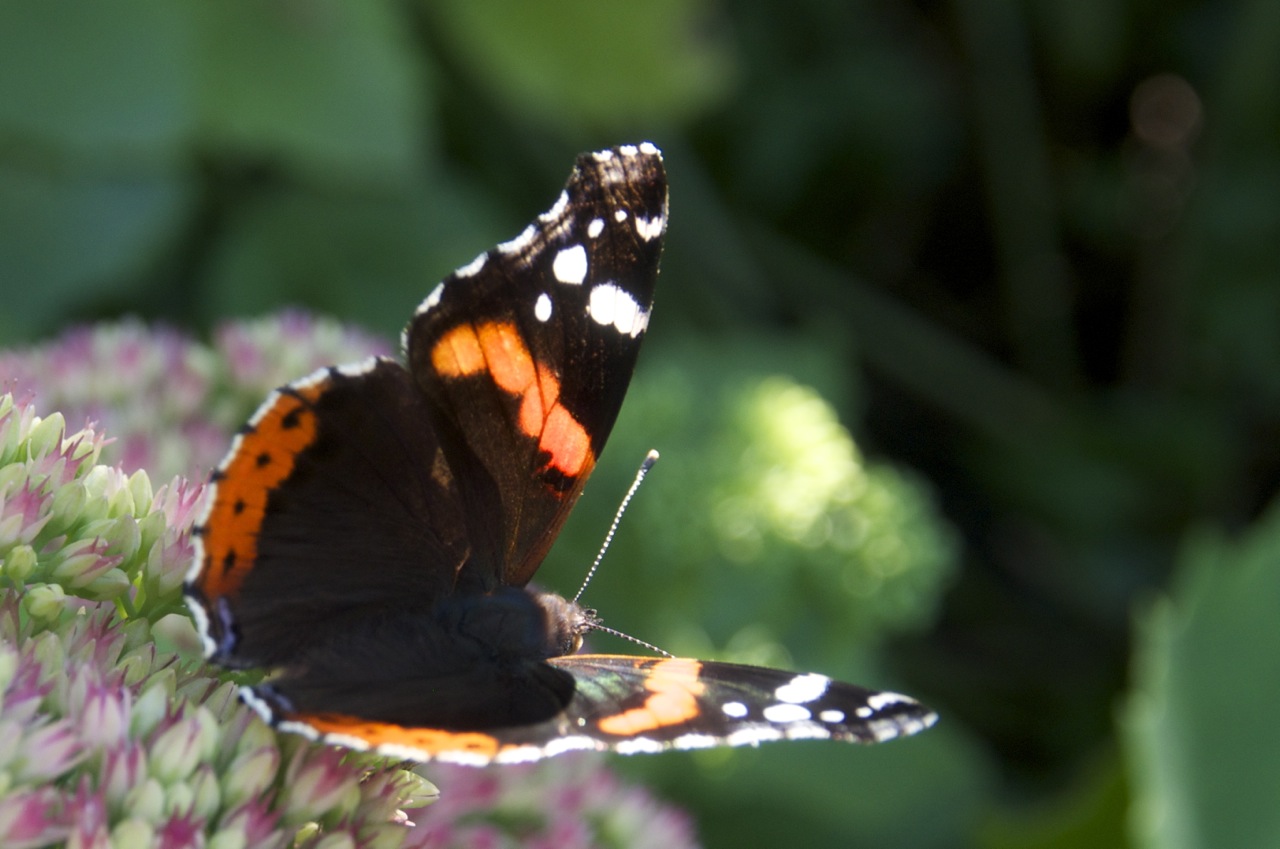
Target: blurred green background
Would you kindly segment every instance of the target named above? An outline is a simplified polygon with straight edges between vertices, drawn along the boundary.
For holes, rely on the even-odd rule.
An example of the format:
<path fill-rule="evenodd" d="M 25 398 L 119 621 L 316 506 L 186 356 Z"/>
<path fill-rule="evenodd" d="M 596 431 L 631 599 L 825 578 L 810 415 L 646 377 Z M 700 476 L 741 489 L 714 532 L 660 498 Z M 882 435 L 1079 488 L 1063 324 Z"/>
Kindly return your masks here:
<path fill-rule="evenodd" d="M 650 446 L 664 453 L 586 600 L 616 626 L 674 651 L 787 665 L 908 691 L 940 710 L 941 725 L 916 739 L 865 750 L 810 744 L 614 761 L 694 813 L 706 844 L 911 847 L 1272 847 L 1280 845 L 1280 674 L 1280 514 L 1269 508 L 1280 472 L 1280 10 L 1273 0 L 1207 2 L 797 0 L 792 2 L 518 0 L 0 3 L 0 347 L 44 340 L 70 324 L 132 314 L 206 333 L 219 321 L 300 305 L 392 337 L 433 283 L 549 206 L 579 151 L 647 138 L 664 149 L 671 179 L 672 220 L 654 324 L 609 453 L 540 581 L 563 592 L 575 588 L 633 468 Z"/>

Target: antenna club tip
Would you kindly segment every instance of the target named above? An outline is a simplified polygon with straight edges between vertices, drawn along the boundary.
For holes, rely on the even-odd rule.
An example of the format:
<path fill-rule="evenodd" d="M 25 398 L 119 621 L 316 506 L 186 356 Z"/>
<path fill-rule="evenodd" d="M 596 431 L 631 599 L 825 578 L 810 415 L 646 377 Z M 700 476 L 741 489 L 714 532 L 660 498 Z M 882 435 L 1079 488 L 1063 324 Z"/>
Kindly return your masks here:
<path fill-rule="evenodd" d="M 656 463 L 660 457 L 659 452 L 655 449 L 650 449 L 645 458 L 642 464 L 646 469 L 652 467 L 652 465 Z"/>

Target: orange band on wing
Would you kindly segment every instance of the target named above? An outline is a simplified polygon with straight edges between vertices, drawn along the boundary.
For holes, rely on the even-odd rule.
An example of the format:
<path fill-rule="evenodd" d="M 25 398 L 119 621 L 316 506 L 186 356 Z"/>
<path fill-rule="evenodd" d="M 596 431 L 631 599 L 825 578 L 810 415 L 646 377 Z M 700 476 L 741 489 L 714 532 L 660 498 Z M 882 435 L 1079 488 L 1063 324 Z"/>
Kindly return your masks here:
<path fill-rule="evenodd" d="M 432 758 L 444 753 L 465 753 L 491 760 L 503 747 L 494 736 L 476 732 L 456 732 L 432 728 L 411 728 L 389 723 L 372 722 L 341 715 L 286 717 L 299 720 L 322 734 L 346 735 L 364 741 L 372 747 L 395 746 L 416 750 Z"/>
<path fill-rule="evenodd" d="M 235 594 L 257 556 L 257 539 L 270 493 L 292 474 L 297 455 L 316 440 L 316 417 L 311 405 L 322 393 L 323 383 L 318 383 L 279 395 L 253 428 L 241 434 L 233 456 L 221 472 L 214 495 L 215 500 L 204 523 L 206 535 L 203 541 L 205 560 L 199 583 L 204 593 L 212 598 Z"/>
<path fill-rule="evenodd" d="M 559 402 L 561 385 L 555 375 L 538 366 L 516 327 L 508 322 L 490 322 L 478 325 L 461 325 L 446 333 L 436 342 L 431 351 L 432 366 L 442 377 L 459 378 L 487 374 L 499 389 L 519 399 L 518 423 L 522 432 L 538 441 L 539 449 L 550 456 L 547 465 L 572 478 L 584 475 L 590 471 L 595 461 L 587 431 Z"/>
<path fill-rule="evenodd" d="M 570 477 L 576 477 L 588 473 L 594 465 L 594 456 L 591 449 L 590 439 L 585 430 L 568 412 L 564 407 L 556 405 L 547 415 L 539 441 L 539 448 L 551 455 L 550 466 L 560 470 Z"/>
<path fill-rule="evenodd" d="M 699 679 L 702 664 L 696 660 L 673 658 L 656 662 L 644 684 L 649 694 L 641 706 L 600 720 L 598 728 L 606 733 L 622 737 L 630 737 L 657 729 L 684 723 L 696 717 L 699 712 L 697 697 L 704 691 L 704 685 Z"/>

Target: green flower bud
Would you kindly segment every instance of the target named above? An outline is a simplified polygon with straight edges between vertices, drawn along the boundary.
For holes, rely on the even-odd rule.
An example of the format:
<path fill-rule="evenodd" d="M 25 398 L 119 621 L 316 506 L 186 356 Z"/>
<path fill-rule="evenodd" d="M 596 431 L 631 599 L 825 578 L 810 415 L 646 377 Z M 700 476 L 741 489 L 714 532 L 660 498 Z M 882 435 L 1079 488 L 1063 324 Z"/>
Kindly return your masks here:
<path fill-rule="evenodd" d="M 320 841 L 314 844 L 315 849 L 355 849 L 356 845 L 354 838 L 351 835 L 343 833 L 326 834 Z"/>
<path fill-rule="evenodd" d="M 134 687 L 143 681 L 150 673 L 156 657 L 156 648 L 152 643 L 135 648 L 124 655 L 116 664 L 116 668 L 122 672 L 124 682 L 127 686 Z"/>
<path fill-rule="evenodd" d="M 10 766 L 17 756 L 24 731 L 23 723 L 15 719 L 0 720 L 0 785 L 0 799 L 12 783 L 13 774 Z"/>
<path fill-rule="evenodd" d="M 135 519 L 130 514 L 116 518 L 99 536 L 106 544 L 107 554 L 116 555 L 126 559 L 133 558 L 138 553 L 141 542 L 141 535 Z"/>
<path fill-rule="evenodd" d="M 108 600 L 118 598 L 127 593 L 132 586 L 132 582 L 124 572 L 117 568 L 111 568 L 94 579 L 83 588 L 83 593 L 86 597 L 99 600 Z"/>
<path fill-rule="evenodd" d="M 54 584 L 41 584 L 27 589 L 22 598 L 22 604 L 32 618 L 38 622 L 45 623 L 54 622 L 59 618 L 66 606 L 66 593 L 60 585 Z"/>
<path fill-rule="evenodd" d="M 212 819 L 222 806 L 222 794 L 217 775 L 212 766 L 205 764 L 198 767 L 188 784 L 191 789 L 193 798 L 190 810 L 198 817 L 205 820 Z"/>
<path fill-rule="evenodd" d="M 222 829 L 210 839 L 207 845 L 208 849 L 247 849 L 247 837 L 242 829 Z"/>
<path fill-rule="evenodd" d="M 167 786 L 165 791 L 164 808 L 165 814 L 170 817 L 183 815 L 194 807 L 194 790 L 191 785 L 183 781 L 178 781 Z"/>
<path fill-rule="evenodd" d="M 160 782 L 153 778 L 148 778 L 136 786 L 125 795 L 122 809 L 131 813 L 133 817 L 152 823 L 159 823 L 164 815 L 165 799 L 165 791 Z"/>
<path fill-rule="evenodd" d="M 2 641 L 0 645 L 0 693 L 6 693 L 16 673 L 19 662 L 18 650 L 15 646 L 7 641 Z"/>
<path fill-rule="evenodd" d="M 131 731 L 135 737 L 141 737 L 150 733 L 166 715 L 168 706 L 172 700 L 176 685 L 176 677 L 173 668 L 167 668 L 157 672 L 151 678 L 143 692 L 134 703 L 131 720 Z"/>
<path fill-rule="evenodd" d="M 54 492 L 50 510 L 51 518 L 48 528 L 51 533 L 62 533 L 81 520 L 89 495 L 82 481 L 73 480 L 61 486 Z"/>
<path fill-rule="evenodd" d="M 62 446 L 64 451 L 74 443 L 70 450 L 69 456 L 72 461 L 78 464 L 93 464 L 97 462 L 102 446 L 102 440 L 96 436 L 91 429 L 85 429 L 75 433 L 65 439 Z"/>
<path fill-rule="evenodd" d="M 59 413 L 55 413 L 43 419 L 37 419 L 31 428 L 27 436 L 28 456 L 34 459 L 44 457 L 59 450 L 65 430 L 65 422 L 63 416 Z"/>
<path fill-rule="evenodd" d="M 162 512 L 156 511 L 147 514 L 137 521 L 140 537 L 139 549 L 148 553 L 148 557 L 154 546 L 163 539 L 167 528 L 167 521 L 165 516 Z"/>
<path fill-rule="evenodd" d="M 367 826 L 361 830 L 359 845 L 363 849 L 400 849 L 405 840 L 406 832 L 402 826 L 391 824 Z"/>
<path fill-rule="evenodd" d="M 162 617 L 152 626 L 151 631 L 155 638 L 182 654 L 198 656 L 203 655 L 203 647 L 198 632 L 189 616 L 179 613 L 170 613 Z M 217 707 L 210 705 L 210 709 L 219 714 Z"/>
<path fill-rule="evenodd" d="M 111 840 L 113 845 L 119 847 L 140 847 L 153 845 L 154 831 L 152 826 L 144 820 L 135 816 L 119 821 L 111 831 Z"/>
<path fill-rule="evenodd" d="M 80 519 L 85 522 L 92 523 L 102 522 L 112 518 L 109 514 L 109 502 L 107 496 L 98 489 L 94 484 L 99 482 L 92 469 L 84 481 L 87 498 L 81 509 Z M 87 536 L 91 533 L 96 535 L 103 526 L 97 525 L 83 529 L 80 534 Z"/>
<path fill-rule="evenodd" d="M 268 725 L 257 717 L 257 714 L 252 714 L 252 718 L 248 722 L 235 741 L 235 750 L 238 756 L 244 753 L 255 751 L 260 748 L 277 746 L 277 739 L 276 732 Z"/>
<path fill-rule="evenodd" d="M 14 485 L 26 480 L 29 474 L 27 465 L 23 462 L 13 462 L 0 467 L 0 491 L 5 491 L 9 492 L 13 491 Z"/>
<path fill-rule="evenodd" d="M 21 587 L 35 570 L 38 563 L 38 558 L 34 549 L 30 545 L 22 544 L 13 547 L 4 557 L 3 564 L 0 568 L 5 576 L 17 587 Z"/>
<path fill-rule="evenodd" d="M 26 732 L 17 760 L 20 764 L 15 777 L 23 783 L 39 783 L 59 778 L 79 763 L 88 754 L 72 723 L 66 720 L 58 720 Z"/>
<path fill-rule="evenodd" d="M 112 563 L 102 556 L 100 542 L 95 538 L 73 540 L 58 552 L 55 565 L 50 576 L 50 580 L 72 587 L 83 586 L 111 567 Z"/>
<path fill-rule="evenodd" d="M 128 478 L 128 487 L 133 499 L 134 509 L 133 515 L 140 516 L 150 513 L 153 508 L 154 492 L 146 470 L 139 469 Z"/>
<path fill-rule="evenodd" d="M 171 785 L 184 779 L 191 773 L 199 762 L 201 754 L 201 736 L 202 730 L 199 722 L 193 716 L 179 720 L 160 734 L 153 743 L 149 756 L 150 771 L 158 779 L 166 784 Z"/>
<path fill-rule="evenodd" d="M 234 807 L 265 792 L 274 782 L 280 766 L 281 758 L 279 751 L 275 746 L 265 746 L 254 750 L 241 753 L 233 760 L 224 773 L 223 785 L 227 807 Z"/>
<path fill-rule="evenodd" d="M 422 776 L 408 770 L 401 770 L 398 792 L 401 796 L 399 807 L 403 809 L 423 808 L 440 800 L 440 790 L 436 785 Z"/>

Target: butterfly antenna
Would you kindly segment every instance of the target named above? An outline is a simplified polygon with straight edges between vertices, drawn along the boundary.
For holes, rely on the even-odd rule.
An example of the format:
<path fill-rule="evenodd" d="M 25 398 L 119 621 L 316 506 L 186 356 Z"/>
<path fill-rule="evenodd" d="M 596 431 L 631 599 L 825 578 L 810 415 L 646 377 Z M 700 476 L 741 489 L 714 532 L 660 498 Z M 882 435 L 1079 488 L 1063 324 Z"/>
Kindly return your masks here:
<path fill-rule="evenodd" d="M 622 517 L 632 499 L 638 490 L 648 472 L 660 457 L 656 450 L 650 450 L 641 464 L 631 485 L 621 502 L 618 508 L 600 549 L 594 561 L 572 601 L 576 603 L 587 587 L 601 563 L 603 558 L 613 539 Z M 647 645 L 638 640 L 633 641 L 643 645 Z M 608 630 L 600 627 L 596 630 Z"/>
<path fill-rule="evenodd" d="M 606 633 L 625 640 L 642 647 L 662 656 L 669 658 L 676 657 L 671 653 L 666 651 L 652 644 L 630 635 L 593 621 L 590 625 L 591 630 Z"/>

